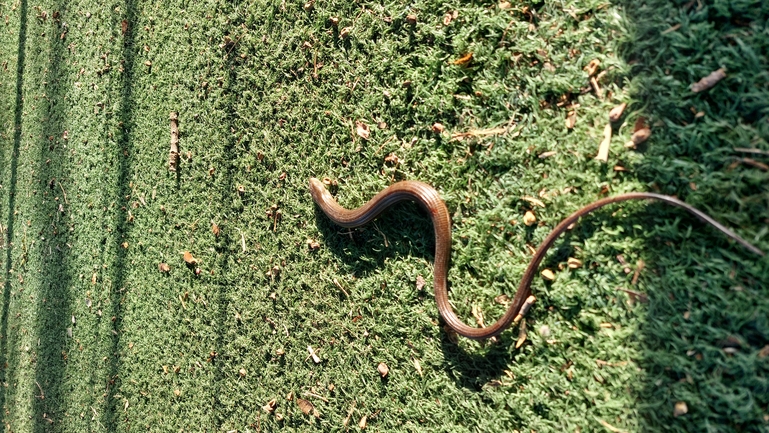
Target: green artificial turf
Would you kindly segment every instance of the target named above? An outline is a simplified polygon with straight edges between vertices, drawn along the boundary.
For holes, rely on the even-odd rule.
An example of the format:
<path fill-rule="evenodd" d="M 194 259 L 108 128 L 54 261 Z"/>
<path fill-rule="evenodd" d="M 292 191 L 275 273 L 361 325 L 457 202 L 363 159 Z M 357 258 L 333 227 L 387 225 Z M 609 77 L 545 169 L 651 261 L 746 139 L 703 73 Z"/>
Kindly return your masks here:
<path fill-rule="evenodd" d="M 769 249 L 769 149 L 769 6 L 760 0 L 483 2 L 391 1 L 240 2 L 4 0 L 0 4 L 0 225 L 3 269 L 0 320 L 0 415 L 6 431 L 347 431 L 495 431 L 542 432 L 641 431 L 769 432 L 769 259 L 756 257 L 682 211 L 652 203 L 617 204 L 586 218 L 558 242 L 543 266 L 555 271 L 555 281 L 536 280 L 537 303 L 527 319 L 528 340 L 516 350 L 517 329 L 506 331 L 496 343 L 469 341 L 444 330 L 431 295 L 434 238 L 429 219 L 415 204 L 399 204 L 366 227 L 350 230 L 334 226 L 313 204 L 307 190 L 308 177 L 329 178 L 340 204 L 354 208 L 397 179 L 421 180 L 437 187 L 454 219 L 449 296 L 460 317 L 472 325 L 479 310 L 488 324 L 505 311 L 499 295 L 512 296 L 533 248 L 568 214 L 604 195 L 639 190 L 672 194 L 705 211 L 765 251 Z M 614 131 L 608 164 L 595 161 L 609 110 L 623 101 L 629 105 Z M 168 171 L 169 113 L 178 111 L 181 156 L 177 173 Z M 651 139 L 636 150 L 624 148 L 641 116 L 652 129 Z M 707 92 L 693 93 L 689 86 L 720 67 L 728 76 Z M 597 94 L 584 67 L 600 59 Z M 455 134 L 494 129 L 499 133 L 456 140 Z M 522 215 L 533 208 L 538 224 L 525 226 Z M 368 140 L 356 134 L 357 122 L 370 126 Z M 300 399 L 310 402 L 317 413 L 303 414 Z M 573 130 L 564 126 L 569 112 L 577 113 Z M 198 259 L 196 266 L 184 263 L 185 250 Z M 581 268 L 566 267 L 568 257 L 582 261 Z M 390 367 L 385 379 L 376 370 L 380 362 Z M 626 290 L 646 294 L 648 303 L 632 297 Z M 673 415 L 683 401 L 688 413 Z"/>

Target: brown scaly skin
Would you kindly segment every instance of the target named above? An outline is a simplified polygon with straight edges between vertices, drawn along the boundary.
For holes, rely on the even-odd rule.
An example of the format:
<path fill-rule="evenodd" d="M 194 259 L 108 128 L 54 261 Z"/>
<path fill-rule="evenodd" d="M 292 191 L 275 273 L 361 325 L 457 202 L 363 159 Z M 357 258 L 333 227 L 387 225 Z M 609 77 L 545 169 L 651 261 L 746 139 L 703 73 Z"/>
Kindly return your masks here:
<path fill-rule="evenodd" d="M 309 182 L 312 198 L 329 218 L 338 225 L 351 228 L 361 226 L 372 220 L 388 207 L 397 202 L 405 200 L 413 200 L 429 212 L 435 230 L 436 246 L 434 265 L 434 292 L 439 312 L 447 324 L 459 334 L 472 339 L 483 339 L 495 336 L 504 331 L 513 321 L 531 292 L 530 286 L 547 251 L 561 234 L 580 218 L 606 205 L 631 200 L 656 200 L 684 209 L 699 219 L 717 229 L 755 254 L 764 256 L 764 253 L 706 214 L 687 204 L 671 196 L 642 192 L 626 193 L 596 201 L 576 211 L 556 226 L 536 251 L 524 273 L 512 302 L 503 316 L 493 324 L 484 328 L 476 328 L 468 326 L 458 318 L 448 300 L 447 275 L 451 244 L 451 222 L 447 208 L 436 190 L 427 184 L 416 181 L 405 181 L 396 183 L 383 190 L 361 207 L 351 210 L 342 208 L 326 189 L 322 182 L 312 177 Z"/>

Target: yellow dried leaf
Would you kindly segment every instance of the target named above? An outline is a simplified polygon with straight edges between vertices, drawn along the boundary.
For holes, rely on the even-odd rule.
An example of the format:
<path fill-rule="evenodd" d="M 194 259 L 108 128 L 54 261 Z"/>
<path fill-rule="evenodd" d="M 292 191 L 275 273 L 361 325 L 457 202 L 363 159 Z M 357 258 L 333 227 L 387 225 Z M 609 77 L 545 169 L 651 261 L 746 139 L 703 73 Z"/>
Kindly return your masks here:
<path fill-rule="evenodd" d="M 270 413 L 271 413 L 275 410 L 277 403 L 276 399 L 271 399 L 273 400 L 268 401 L 262 408 L 265 412 Z"/>
<path fill-rule="evenodd" d="M 573 110 L 568 112 L 565 122 L 565 125 L 567 129 L 573 129 L 576 123 L 576 111 Z"/>
<path fill-rule="evenodd" d="M 518 337 L 515 344 L 515 348 L 517 349 L 521 347 L 527 339 L 527 335 L 526 322 L 522 321 L 519 327 L 519 332 Z"/>
<path fill-rule="evenodd" d="M 599 146 L 598 155 L 597 153 L 596 160 L 603 162 L 607 162 L 609 154 L 612 132 L 611 125 L 607 124 L 604 129 L 604 137 Z"/>
<path fill-rule="evenodd" d="M 536 198 L 531 196 L 524 196 L 522 199 L 532 204 L 533 205 L 538 206 L 543 208 L 546 206 L 543 202 Z"/>
<path fill-rule="evenodd" d="M 680 401 L 675 403 L 673 413 L 674 417 L 677 417 L 685 414 L 688 413 L 688 407 L 686 403 L 682 401 Z"/>
<path fill-rule="evenodd" d="M 553 271 L 549 269 L 545 268 L 541 273 L 542 277 L 550 281 L 554 281 L 555 277 L 555 275 Z"/>
<path fill-rule="evenodd" d="M 527 210 L 523 218 L 523 220 L 526 226 L 530 226 L 534 224 L 536 221 L 536 217 L 534 213 L 530 210 Z"/>

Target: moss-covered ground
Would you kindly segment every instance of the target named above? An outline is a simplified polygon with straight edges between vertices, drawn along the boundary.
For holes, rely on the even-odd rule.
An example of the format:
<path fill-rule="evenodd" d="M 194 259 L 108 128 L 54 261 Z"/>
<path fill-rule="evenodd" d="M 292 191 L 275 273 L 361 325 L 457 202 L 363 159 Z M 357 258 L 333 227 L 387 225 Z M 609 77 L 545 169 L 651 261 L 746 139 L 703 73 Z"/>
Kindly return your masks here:
<path fill-rule="evenodd" d="M 412 204 L 397 205 L 370 226 L 348 231 L 332 225 L 312 203 L 306 187 L 308 177 L 328 177 L 341 204 L 354 208 L 397 179 L 422 180 L 439 189 L 453 217 L 451 301 L 465 322 L 493 321 L 504 311 L 504 295 L 512 296 L 531 251 L 561 219 L 594 199 L 635 189 L 675 195 L 707 212 L 765 251 L 769 251 L 769 5 L 761 0 L 628 1 L 586 0 L 543 1 L 295 1 L 1 0 L 0 7 L 0 419 L 6 432 L 154 431 L 484 431 L 559 432 L 624 431 L 769 432 L 769 259 L 756 257 L 680 210 L 653 203 L 618 204 L 585 219 L 560 241 L 545 263 L 556 279 L 535 281 L 536 306 L 527 319 L 528 340 L 517 350 L 518 329 L 506 331 L 495 344 L 459 339 L 444 330 L 431 295 L 433 234 L 428 217 Z M 607 164 L 595 160 L 610 108 L 629 104 L 614 130 Z M 181 156 L 177 173 L 169 172 L 170 112 L 178 112 Z M 689 86 L 721 67 L 727 76 L 708 91 L 693 93 Z M 625 147 L 638 122 L 651 128 L 651 139 L 634 150 Z M 535 210 L 537 224 L 523 224 L 525 211 Z M 593 85 L 585 67 L 599 59 Z M 367 140 L 357 133 L 359 123 L 370 127 Z M 376 370 L 379 362 L 390 368 L 384 380 Z M 197 266 L 184 263 L 185 250 L 198 260 Z"/>

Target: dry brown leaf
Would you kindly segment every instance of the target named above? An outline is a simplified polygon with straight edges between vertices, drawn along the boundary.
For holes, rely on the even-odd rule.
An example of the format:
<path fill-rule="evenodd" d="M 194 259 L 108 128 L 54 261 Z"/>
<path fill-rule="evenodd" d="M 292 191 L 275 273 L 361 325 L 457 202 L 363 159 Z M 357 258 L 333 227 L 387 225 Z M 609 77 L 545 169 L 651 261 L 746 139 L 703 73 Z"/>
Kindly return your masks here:
<path fill-rule="evenodd" d="M 275 409 L 277 405 L 277 403 L 276 399 L 273 399 L 269 401 L 261 408 L 268 413 L 272 413 Z"/>
<path fill-rule="evenodd" d="M 472 61 L 473 57 L 473 53 L 471 52 L 451 62 L 452 64 L 462 66 L 466 66 Z"/>
<path fill-rule="evenodd" d="M 567 129 L 572 129 L 575 127 L 576 121 L 576 112 L 577 111 L 573 110 L 568 112 L 565 122 L 565 125 Z"/>
<path fill-rule="evenodd" d="M 305 415 L 314 414 L 315 410 L 314 405 L 310 402 L 307 400 L 299 398 L 296 398 L 296 402 L 299 407 L 301 410 Z"/>
<path fill-rule="evenodd" d="M 758 169 L 762 171 L 769 171 L 769 165 L 763 163 L 755 160 L 751 158 L 739 158 L 738 162 L 751 166 Z"/>
<path fill-rule="evenodd" d="M 190 265 L 194 265 L 198 264 L 198 260 L 188 251 L 184 251 L 183 256 L 185 262 Z"/>
<path fill-rule="evenodd" d="M 416 24 L 417 20 L 417 18 L 416 14 L 408 14 L 406 18 L 407 23 L 411 25 L 412 25 Z"/>
<path fill-rule="evenodd" d="M 714 71 L 708 75 L 697 82 L 692 84 L 691 87 L 692 92 L 696 93 L 700 92 L 705 91 L 715 86 L 721 80 L 726 77 L 725 68 L 721 68 L 715 71 Z"/>
<path fill-rule="evenodd" d="M 432 125 L 432 132 L 438 134 L 442 133 L 445 129 L 444 125 L 443 125 L 440 123 L 437 122 Z"/>
<path fill-rule="evenodd" d="M 526 226 L 530 226 L 534 224 L 536 221 L 536 217 L 534 213 L 530 210 L 527 210 L 523 218 L 524 223 Z"/>
<path fill-rule="evenodd" d="M 418 275 L 416 279 L 416 289 L 418 290 L 422 290 L 426 283 L 424 279 L 421 275 Z"/>
<path fill-rule="evenodd" d="M 311 250 L 316 250 L 320 248 L 320 244 L 318 241 L 311 239 L 307 238 L 306 242 L 308 246 Z"/>
<path fill-rule="evenodd" d="M 611 125 L 607 124 L 604 129 L 604 137 L 599 146 L 598 155 L 597 153 L 596 160 L 603 162 L 607 162 L 608 160 L 612 134 L 612 130 Z"/>
<path fill-rule="evenodd" d="M 627 105 L 626 103 L 622 103 L 611 110 L 609 114 L 609 118 L 610 122 L 617 122 L 622 116 Z"/>
<path fill-rule="evenodd" d="M 356 133 L 357 135 L 365 140 L 368 140 L 370 135 L 370 127 L 361 121 L 356 121 Z"/>
<path fill-rule="evenodd" d="M 582 267 L 583 264 L 581 260 L 571 257 L 570 256 L 567 260 L 567 264 L 570 269 L 576 269 Z"/>
<path fill-rule="evenodd" d="M 158 267 L 160 272 L 162 272 L 166 273 L 170 271 L 170 266 L 166 263 L 160 263 Z"/>
<path fill-rule="evenodd" d="M 384 158 L 384 162 L 389 164 L 396 165 L 400 162 L 399 157 L 393 153 L 391 153 Z"/>
<path fill-rule="evenodd" d="M 538 155 L 538 158 L 543 159 L 547 158 L 556 154 L 557 154 L 557 151 L 547 151 Z"/>
<path fill-rule="evenodd" d="M 359 428 L 361 429 L 365 429 L 367 425 L 367 417 L 365 414 L 360 420 L 358 424 Z"/>
<path fill-rule="evenodd" d="M 759 351 L 758 356 L 760 358 L 764 358 L 768 356 L 769 356 L 769 345 L 766 345 Z"/>
<path fill-rule="evenodd" d="M 350 26 L 346 27 L 344 27 L 340 32 L 339 34 L 340 38 L 344 39 L 348 37 L 352 30 L 352 27 Z"/>
<path fill-rule="evenodd" d="M 214 236 L 218 236 L 220 232 L 220 230 L 219 226 L 215 223 L 213 224 L 212 225 L 212 231 L 214 235 Z"/>
<path fill-rule="evenodd" d="M 680 401 L 675 403 L 673 413 L 674 417 L 677 417 L 685 414 L 688 413 L 688 407 L 686 403 L 682 401 Z"/>
<path fill-rule="evenodd" d="M 389 369 L 387 365 L 384 363 L 379 363 L 377 367 L 377 370 L 382 378 L 386 377 L 389 373 Z"/>
<path fill-rule="evenodd" d="M 494 299 L 495 302 L 502 305 L 508 305 L 511 301 L 511 299 L 506 294 L 497 295 Z"/>
<path fill-rule="evenodd" d="M 631 138 L 631 142 L 635 145 L 641 144 L 648 140 L 651 134 L 651 130 L 647 127 L 646 128 L 642 128 L 634 132 Z"/>

